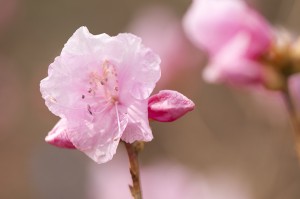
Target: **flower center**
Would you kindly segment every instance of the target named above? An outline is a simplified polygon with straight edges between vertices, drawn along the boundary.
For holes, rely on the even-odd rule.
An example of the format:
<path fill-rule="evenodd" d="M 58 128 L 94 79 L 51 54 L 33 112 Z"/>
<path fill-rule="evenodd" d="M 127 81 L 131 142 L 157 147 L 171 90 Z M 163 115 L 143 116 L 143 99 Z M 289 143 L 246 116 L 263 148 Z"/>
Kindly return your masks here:
<path fill-rule="evenodd" d="M 102 98 L 104 96 L 106 100 L 114 104 L 118 102 L 118 97 L 119 89 L 118 84 L 116 67 L 111 63 L 109 61 L 105 60 L 102 64 L 102 72 L 100 75 L 98 72 L 94 72 L 90 73 L 89 80 L 90 87 L 88 91 L 88 93 L 89 93 L 94 96 L 98 96 Z"/>

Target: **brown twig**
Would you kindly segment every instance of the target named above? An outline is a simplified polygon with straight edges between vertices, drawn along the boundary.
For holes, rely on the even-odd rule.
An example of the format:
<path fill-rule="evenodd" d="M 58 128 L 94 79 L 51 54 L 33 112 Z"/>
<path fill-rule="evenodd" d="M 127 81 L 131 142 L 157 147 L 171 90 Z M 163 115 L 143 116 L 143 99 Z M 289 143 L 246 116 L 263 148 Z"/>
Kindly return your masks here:
<path fill-rule="evenodd" d="M 137 142 L 131 143 L 133 144 L 126 143 L 124 142 L 128 154 L 130 165 L 130 172 L 132 179 L 133 184 L 129 186 L 131 193 L 134 199 L 142 199 L 142 191 L 140 181 L 139 165 L 138 158 L 138 154 L 143 148 L 144 144 L 145 143 L 136 141 Z"/>
<path fill-rule="evenodd" d="M 299 162 L 300 162 L 300 122 L 294 105 L 293 102 L 291 95 L 287 86 L 286 87 L 286 88 L 282 90 L 282 92 L 283 98 L 287 108 L 293 128 L 295 143 L 295 148 Z"/>

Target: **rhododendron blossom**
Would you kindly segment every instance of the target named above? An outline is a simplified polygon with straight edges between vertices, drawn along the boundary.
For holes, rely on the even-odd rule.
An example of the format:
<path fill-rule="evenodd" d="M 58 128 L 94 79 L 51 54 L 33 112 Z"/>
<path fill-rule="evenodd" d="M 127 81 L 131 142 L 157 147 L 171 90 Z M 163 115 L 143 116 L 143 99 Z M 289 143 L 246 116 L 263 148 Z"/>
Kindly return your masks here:
<path fill-rule="evenodd" d="M 242 0 L 194 0 L 192 5 L 184 19 L 184 28 L 189 38 L 200 48 L 206 49 L 210 57 L 210 62 L 208 67 L 204 71 L 204 79 L 210 82 L 222 82 L 231 83 L 237 85 L 245 85 L 263 83 L 264 79 L 264 72 L 263 67 L 259 61 L 262 56 L 270 49 L 273 37 L 273 31 L 271 27 L 265 19 L 252 9 Z"/>
<path fill-rule="evenodd" d="M 42 80 L 40 85 L 42 94 L 50 111 L 61 118 L 58 124 L 50 133 L 45 140 L 52 140 L 56 145 L 71 148 L 75 148 L 85 153 L 97 163 L 101 163 L 109 161 L 115 153 L 120 140 L 130 143 L 137 141 L 149 141 L 153 138 L 148 119 L 148 98 L 160 77 L 160 58 L 150 49 L 143 46 L 140 39 L 134 35 L 125 33 L 112 37 L 106 34 L 94 35 L 90 34 L 86 27 L 80 27 L 73 35 L 65 45 L 61 53 L 49 67 L 48 73 L 48 77 Z M 64 139 L 66 142 L 59 142 Z"/>

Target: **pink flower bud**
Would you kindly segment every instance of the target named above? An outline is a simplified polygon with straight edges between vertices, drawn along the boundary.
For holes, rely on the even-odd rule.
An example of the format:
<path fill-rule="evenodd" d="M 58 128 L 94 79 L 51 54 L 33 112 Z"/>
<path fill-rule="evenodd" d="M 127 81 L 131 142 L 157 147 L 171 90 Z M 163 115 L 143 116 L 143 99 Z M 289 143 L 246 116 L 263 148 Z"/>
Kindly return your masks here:
<path fill-rule="evenodd" d="M 154 95 L 149 98 L 148 105 L 148 115 L 149 119 L 151 119 L 162 122 L 171 122 L 177 120 L 188 112 L 193 110 L 195 105 L 192 101 L 185 96 L 180 93 L 176 91 L 168 90 L 163 90 L 156 94 Z"/>
<path fill-rule="evenodd" d="M 58 122 L 45 138 L 45 141 L 50 144 L 61 148 L 65 148 L 74 149 L 76 148 L 73 144 L 68 137 L 67 130 L 66 120 L 62 119 L 58 121 Z"/>

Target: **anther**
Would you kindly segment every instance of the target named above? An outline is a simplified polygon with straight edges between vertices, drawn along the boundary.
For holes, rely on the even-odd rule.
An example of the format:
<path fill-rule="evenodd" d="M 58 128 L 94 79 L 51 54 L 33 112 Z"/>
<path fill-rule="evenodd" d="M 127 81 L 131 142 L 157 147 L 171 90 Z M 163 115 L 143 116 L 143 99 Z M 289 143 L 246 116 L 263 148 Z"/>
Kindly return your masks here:
<path fill-rule="evenodd" d="M 88 105 L 87 110 L 88 108 L 88 112 L 92 115 L 94 114 L 92 113 L 90 105 Z"/>

